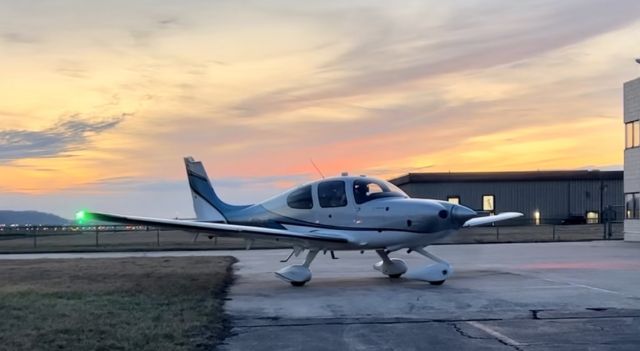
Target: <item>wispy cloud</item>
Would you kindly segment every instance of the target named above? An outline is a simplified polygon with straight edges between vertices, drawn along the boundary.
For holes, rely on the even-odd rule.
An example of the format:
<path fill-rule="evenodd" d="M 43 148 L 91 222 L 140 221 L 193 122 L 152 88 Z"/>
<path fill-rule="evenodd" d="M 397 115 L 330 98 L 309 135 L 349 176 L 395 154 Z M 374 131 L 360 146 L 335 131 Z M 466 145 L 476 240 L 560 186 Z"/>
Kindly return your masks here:
<path fill-rule="evenodd" d="M 154 178 L 147 179 L 139 177 L 123 176 L 102 178 L 73 187 L 75 192 L 100 193 L 127 192 L 131 191 L 150 192 L 163 192 L 186 191 L 188 188 L 188 183 L 186 175 L 178 180 L 165 180 Z M 239 189 L 245 192 L 259 190 L 261 194 L 266 189 L 268 193 L 285 189 L 294 185 L 305 183 L 316 178 L 310 174 L 293 174 L 295 175 L 273 176 L 233 177 L 213 178 L 211 180 L 214 188 L 232 192 Z"/>
<path fill-rule="evenodd" d="M 5 42 L 15 44 L 32 44 L 40 42 L 38 38 L 32 35 L 24 33 L 16 32 L 4 32 L 0 36 Z"/>
<path fill-rule="evenodd" d="M 61 121 L 46 129 L 37 131 L 21 130 L 0 130 L 0 161 L 9 161 L 26 158 L 41 158 L 67 156 L 72 152 L 86 148 L 90 137 L 111 129 L 115 127 L 123 121 L 126 115 L 98 120 L 83 119 L 77 115 Z"/>
<path fill-rule="evenodd" d="M 353 96 L 403 89 L 397 86 L 448 74 L 485 69 L 508 64 L 515 64 L 629 25 L 638 20 L 640 13 L 640 1 L 623 0 L 612 6 L 611 1 L 599 0 L 580 1 L 522 1 L 516 6 L 504 6 L 504 1 L 484 1 L 456 7 L 439 22 L 433 23 L 432 7 L 428 6 L 418 8 L 410 15 L 394 9 L 371 7 L 338 13 L 331 11 L 319 16 L 325 22 L 337 24 L 342 36 L 349 39 L 346 50 L 322 65 L 314 72 L 317 79 L 302 86 L 296 81 L 292 86 L 262 93 L 245 99 L 235 106 L 238 116 L 257 117 L 299 109 Z M 336 78 L 327 80 L 319 78 L 329 74 Z"/>

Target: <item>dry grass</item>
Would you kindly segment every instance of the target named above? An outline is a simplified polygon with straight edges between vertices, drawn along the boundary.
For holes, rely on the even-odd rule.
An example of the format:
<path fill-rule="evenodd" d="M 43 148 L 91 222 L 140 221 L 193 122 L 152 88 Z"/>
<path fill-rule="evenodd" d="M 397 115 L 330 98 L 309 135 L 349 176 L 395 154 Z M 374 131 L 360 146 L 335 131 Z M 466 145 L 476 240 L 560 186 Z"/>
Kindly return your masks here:
<path fill-rule="evenodd" d="M 174 258 L 81 259 L 54 260 L 0 261 L 0 350 L 179 350 L 208 349 L 220 341 L 225 331 L 224 318 L 222 307 L 226 288 L 230 282 L 231 269 L 234 259 L 230 257 L 182 257 Z"/>

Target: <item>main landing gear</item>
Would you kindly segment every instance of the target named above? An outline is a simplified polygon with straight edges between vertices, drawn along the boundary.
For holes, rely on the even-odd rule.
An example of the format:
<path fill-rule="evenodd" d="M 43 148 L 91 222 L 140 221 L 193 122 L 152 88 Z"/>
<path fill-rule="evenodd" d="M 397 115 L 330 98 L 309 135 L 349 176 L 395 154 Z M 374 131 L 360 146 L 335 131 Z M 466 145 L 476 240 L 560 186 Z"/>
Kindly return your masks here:
<path fill-rule="evenodd" d="M 382 260 L 374 264 L 373 268 L 379 271 L 383 274 L 387 275 L 391 278 L 398 278 L 404 274 L 408 269 L 406 264 L 403 260 L 395 258 L 389 258 L 388 253 L 384 250 L 375 250 Z"/>
<path fill-rule="evenodd" d="M 312 279 L 312 275 L 309 266 L 318 254 L 319 250 L 315 249 L 314 250 L 310 250 L 307 254 L 305 261 L 302 265 L 291 265 L 283 268 L 275 272 L 275 275 L 279 278 L 285 281 L 290 283 L 294 286 L 302 286 Z"/>
<path fill-rule="evenodd" d="M 411 278 L 426 281 L 433 285 L 442 285 L 445 281 L 453 272 L 452 266 L 446 261 L 428 252 L 423 248 L 412 248 L 408 252 L 414 251 L 436 262 L 411 273 Z M 283 268 L 275 272 L 276 276 L 294 286 L 302 286 L 312 279 L 312 274 L 309 268 L 315 258 L 320 250 L 316 249 L 310 249 L 307 254 L 303 265 L 291 265 Z M 399 278 L 408 271 L 407 265 L 403 260 L 395 258 L 389 258 L 387 250 L 375 250 L 382 260 L 374 264 L 373 268 L 392 278 Z M 295 248 L 291 255 L 282 262 L 288 261 L 293 255 L 297 256 L 305 250 L 301 248 Z M 332 258 L 335 258 L 332 252 Z"/>

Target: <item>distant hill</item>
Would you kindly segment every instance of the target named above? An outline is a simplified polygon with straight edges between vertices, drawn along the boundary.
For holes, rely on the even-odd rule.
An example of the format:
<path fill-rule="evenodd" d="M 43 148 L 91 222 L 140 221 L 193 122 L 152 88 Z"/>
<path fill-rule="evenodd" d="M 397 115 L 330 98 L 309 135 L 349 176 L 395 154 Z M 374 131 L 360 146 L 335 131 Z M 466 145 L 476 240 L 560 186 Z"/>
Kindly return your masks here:
<path fill-rule="evenodd" d="M 15 224 L 26 225 L 24 224 L 39 225 L 63 225 L 70 224 L 71 221 L 53 214 L 35 211 L 18 211 L 0 210 L 0 224 L 7 224 L 5 225 Z"/>

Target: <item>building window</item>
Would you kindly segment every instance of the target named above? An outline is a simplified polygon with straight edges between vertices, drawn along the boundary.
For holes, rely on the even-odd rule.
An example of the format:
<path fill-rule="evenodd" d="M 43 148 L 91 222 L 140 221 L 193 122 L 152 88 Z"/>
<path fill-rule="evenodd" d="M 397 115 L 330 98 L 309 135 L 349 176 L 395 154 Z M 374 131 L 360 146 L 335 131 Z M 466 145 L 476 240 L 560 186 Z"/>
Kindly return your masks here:
<path fill-rule="evenodd" d="M 625 217 L 628 219 L 640 219 L 640 193 L 625 193 Z"/>
<path fill-rule="evenodd" d="M 311 185 L 307 185 L 297 189 L 292 192 L 287 198 L 287 203 L 289 207 L 296 209 L 313 209 L 312 190 Z"/>
<path fill-rule="evenodd" d="M 482 210 L 491 213 L 489 214 L 494 214 L 495 212 L 495 196 L 493 195 L 483 195 L 482 200 Z"/>
<path fill-rule="evenodd" d="M 625 146 L 627 149 L 630 148 L 640 147 L 640 120 L 629 122 L 625 124 L 626 138 L 625 137 L 626 142 Z"/>
<path fill-rule="evenodd" d="M 540 225 L 541 223 L 541 214 L 539 210 L 536 210 L 533 215 L 534 220 L 534 224 L 536 225 Z"/>
<path fill-rule="evenodd" d="M 347 202 L 345 186 L 345 181 L 336 180 L 334 181 L 326 181 L 318 184 L 318 194 L 319 202 L 320 206 L 324 208 L 331 207 L 343 207 L 347 205 Z"/>
<path fill-rule="evenodd" d="M 448 202 L 459 205 L 460 203 L 460 197 L 458 196 L 448 196 L 447 199 Z"/>
<path fill-rule="evenodd" d="M 599 223 L 599 213 L 596 211 L 590 211 L 586 213 L 586 223 L 589 224 L 595 224 Z"/>

